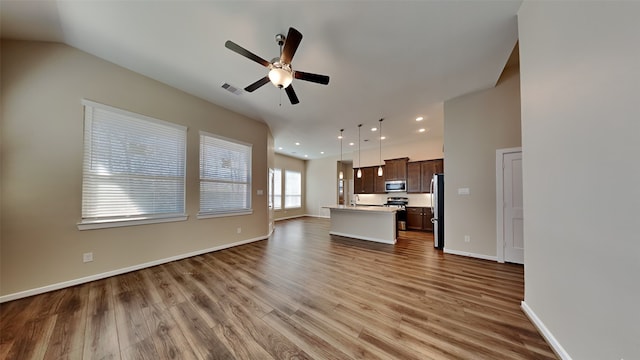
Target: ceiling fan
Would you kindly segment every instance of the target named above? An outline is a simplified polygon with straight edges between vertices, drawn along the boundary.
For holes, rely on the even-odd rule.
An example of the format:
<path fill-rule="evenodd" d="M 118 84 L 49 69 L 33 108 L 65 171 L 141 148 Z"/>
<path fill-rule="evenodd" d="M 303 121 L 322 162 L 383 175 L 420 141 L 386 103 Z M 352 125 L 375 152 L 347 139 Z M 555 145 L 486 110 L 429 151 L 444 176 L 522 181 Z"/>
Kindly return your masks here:
<path fill-rule="evenodd" d="M 299 100 L 291 84 L 293 78 L 325 85 L 329 84 L 329 76 L 293 70 L 291 66 L 291 62 L 296 51 L 303 37 L 299 31 L 290 26 L 287 36 L 280 34 L 276 34 L 276 42 L 280 48 L 280 57 L 274 59 L 270 62 L 260 57 L 229 40 L 225 42 L 225 47 L 269 69 L 268 75 L 249 85 L 244 90 L 248 92 L 252 92 L 269 82 L 280 89 L 284 88 L 292 105 L 298 104 Z"/>

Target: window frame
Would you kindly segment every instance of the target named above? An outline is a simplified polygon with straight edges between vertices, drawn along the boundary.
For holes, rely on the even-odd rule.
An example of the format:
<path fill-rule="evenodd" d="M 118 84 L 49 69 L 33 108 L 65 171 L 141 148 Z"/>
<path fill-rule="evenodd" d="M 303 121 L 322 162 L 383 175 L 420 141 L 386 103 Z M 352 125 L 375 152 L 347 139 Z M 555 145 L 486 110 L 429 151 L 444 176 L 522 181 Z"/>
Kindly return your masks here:
<path fill-rule="evenodd" d="M 274 168 L 274 177 L 273 202 L 274 210 L 278 211 L 283 210 L 283 173 L 284 175 L 283 169 L 279 168 Z M 278 200 L 280 201 L 276 201 L 276 197 Z M 280 186 L 276 186 L 276 184 L 279 185 Z"/>
<path fill-rule="evenodd" d="M 302 198 L 303 194 L 302 187 L 302 171 L 288 170 L 285 169 L 284 174 L 284 183 L 283 208 L 284 210 L 297 209 L 302 209 Z M 299 194 L 290 195 L 287 191 L 289 182 L 288 180 L 287 173 L 293 173 L 298 175 L 299 179 Z M 299 205 L 293 206 L 287 206 L 287 197 L 292 197 L 290 196 L 295 196 L 299 198 Z"/>
<path fill-rule="evenodd" d="M 253 177 L 252 179 L 253 144 L 239 140 L 230 138 L 220 135 L 204 131 L 199 131 L 199 157 L 198 161 L 199 167 L 198 177 L 199 181 L 199 211 L 197 215 L 197 219 L 202 219 L 253 214 L 252 183 Z M 203 179 L 202 157 L 203 153 L 202 144 L 203 136 L 212 138 L 244 146 L 248 148 L 247 175 L 247 182 L 238 184 L 245 184 L 247 188 L 246 194 L 248 204 L 247 208 L 239 209 L 235 210 L 205 211 L 202 210 L 202 185 L 203 181 L 213 183 L 219 182 L 224 183 L 231 183 L 227 181 L 217 181 L 209 179 Z"/>
<path fill-rule="evenodd" d="M 186 177 L 187 127 L 103 104 L 88 100 L 82 98 L 81 103 L 83 107 L 83 151 L 81 209 L 81 219 L 77 226 L 79 230 L 88 230 L 139 225 L 168 222 L 183 221 L 188 219 L 186 212 Z M 87 158 L 92 159 L 97 155 L 93 152 L 87 153 L 87 150 L 92 148 L 92 125 L 95 120 L 94 115 L 94 109 L 107 111 L 119 116 L 131 117 L 135 120 L 148 122 L 149 124 L 160 125 L 177 129 L 182 133 L 182 159 L 177 160 L 182 162 L 182 204 L 174 203 L 182 208 L 182 212 L 168 213 L 157 213 L 105 216 L 85 217 L 85 182 L 90 181 L 86 176 L 92 176 L 86 165 L 90 162 Z M 137 174 L 132 174 L 123 177 L 130 178 L 139 177 L 151 179 L 159 177 L 147 176 L 141 176 Z"/>

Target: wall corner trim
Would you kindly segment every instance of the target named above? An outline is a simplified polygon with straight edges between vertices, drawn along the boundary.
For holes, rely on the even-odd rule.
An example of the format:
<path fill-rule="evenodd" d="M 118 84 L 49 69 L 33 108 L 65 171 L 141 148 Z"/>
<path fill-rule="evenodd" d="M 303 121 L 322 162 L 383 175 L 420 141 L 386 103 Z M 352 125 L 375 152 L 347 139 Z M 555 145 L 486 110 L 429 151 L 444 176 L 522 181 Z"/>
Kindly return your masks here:
<path fill-rule="evenodd" d="M 526 316 L 528 317 L 557 355 L 563 360 L 573 360 L 570 356 L 564 349 L 541 320 L 535 313 L 528 305 L 525 301 L 521 301 L 521 307 Z"/>
<path fill-rule="evenodd" d="M 82 284 L 122 274 L 155 266 L 174 261 L 221 250 L 262 240 L 268 239 L 269 235 L 266 235 L 221 245 L 210 248 L 195 251 L 166 258 L 131 266 L 102 273 L 53 284 L 6 295 L 0 296 L 0 303 L 2 303 L 27 297 L 57 290 Z"/>

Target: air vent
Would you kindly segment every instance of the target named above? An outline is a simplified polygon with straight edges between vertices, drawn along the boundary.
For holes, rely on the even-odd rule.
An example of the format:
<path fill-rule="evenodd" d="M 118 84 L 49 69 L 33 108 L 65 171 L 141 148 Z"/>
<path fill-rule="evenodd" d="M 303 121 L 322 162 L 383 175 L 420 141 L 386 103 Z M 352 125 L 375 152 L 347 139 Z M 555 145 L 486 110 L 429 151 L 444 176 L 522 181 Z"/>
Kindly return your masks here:
<path fill-rule="evenodd" d="M 221 87 L 226 90 L 236 95 L 240 95 L 242 93 L 242 89 L 239 89 L 230 84 L 226 83 L 223 83 Z"/>

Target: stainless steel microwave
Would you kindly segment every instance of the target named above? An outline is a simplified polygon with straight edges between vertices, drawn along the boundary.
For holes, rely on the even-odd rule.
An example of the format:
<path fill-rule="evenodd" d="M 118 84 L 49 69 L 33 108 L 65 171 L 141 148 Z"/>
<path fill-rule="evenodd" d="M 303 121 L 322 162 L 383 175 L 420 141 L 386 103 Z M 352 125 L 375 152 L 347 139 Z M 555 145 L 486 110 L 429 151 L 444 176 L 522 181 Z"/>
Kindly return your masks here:
<path fill-rule="evenodd" d="M 388 192 L 405 192 L 407 191 L 406 186 L 406 181 L 402 180 L 395 180 L 393 181 L 385 181 L 385 191 Z"/>

